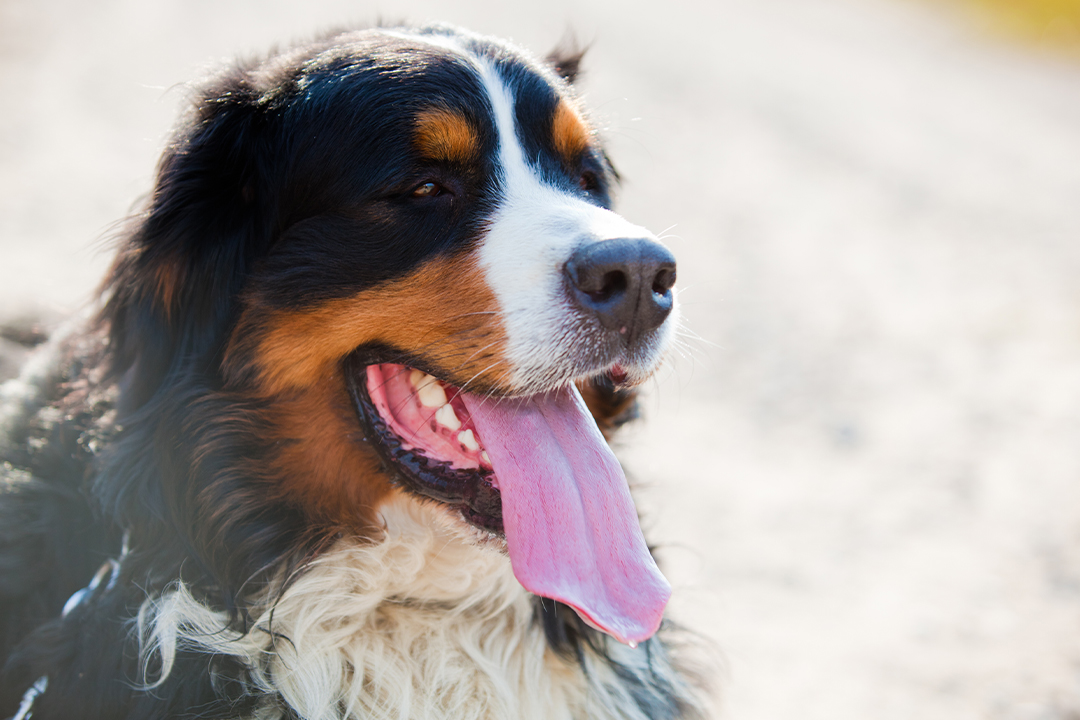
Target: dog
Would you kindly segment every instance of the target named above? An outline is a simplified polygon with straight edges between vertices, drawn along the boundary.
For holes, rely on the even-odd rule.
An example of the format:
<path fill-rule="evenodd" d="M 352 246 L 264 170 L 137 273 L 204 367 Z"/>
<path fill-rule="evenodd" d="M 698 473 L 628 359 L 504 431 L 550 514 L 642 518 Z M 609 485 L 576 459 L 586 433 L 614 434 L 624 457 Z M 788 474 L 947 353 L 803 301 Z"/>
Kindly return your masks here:
<path fill-rule="evenodd" d="M 675 258 L 656 237 L 610 210 L 617 175 L 573 87 L 582 53 L 565 51 L 541 61 L 502 41 L 446 25 L 343 31 L 224 71 L 203 83 L 163 155 L 146 207 L 125 226 L 95 314 L 53 339 L 3 391 L 0 480 L 0 717 L 47 719 L 269 718 L 691 718 L 702 714 L 697 683 L 680 664 L 676 632 L 663 617 L 670 590 L 644 539 L 625 477 L 605 439 L 635 414 L 635 389 L 662 365 L 676 333 Z"/>

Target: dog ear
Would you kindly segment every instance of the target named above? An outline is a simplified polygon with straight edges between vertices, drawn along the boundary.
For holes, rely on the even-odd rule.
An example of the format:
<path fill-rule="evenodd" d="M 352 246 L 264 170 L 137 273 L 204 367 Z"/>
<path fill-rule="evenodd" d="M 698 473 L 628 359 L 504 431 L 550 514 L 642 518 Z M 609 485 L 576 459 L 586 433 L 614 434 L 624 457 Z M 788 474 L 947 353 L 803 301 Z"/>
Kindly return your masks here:
<path fill-rule="evenodd" d="M 119 385 L 118 412 L 123 431 L 112 451 L 103 455 L 94 494 L 143 549 L 153 548 L 148 557 L 178 559 L 193 586 L 214 586 L 231 612 L 247 580 L 266 567 L 278 567 L 286 552 L 302 544 L 299 513 L 277 506 L 251 489 L 258 484 L 242 462 L 265 451 L 260 438 L 249 433 L 254 408 L 219 397 L 221 360 L 228 336 L 239 314 L 240 297 L 256 263 L 268 253 L 275 234 L 281 178 L 288 160 L 267 148 L 281 147 L 259 90 L 251 86 L 248 72 L 238 68 L 208 84 L 162 156 L 146 211 L 132 219 L 102 291 L 106 301 L 98 320 L 109 342 L 109 372 Z M 214 554 L 222 546 L 230 552 Z"/>
<path fill-rule="evenodd" d="M 588 50 L 588 46 L 582 46 L 574 35 L 568 32 L 555 48 L 547 55 L 546 60 L 553 68 L 558 75 L 570 83 L 575 83 L 581 72 L 581 61 Z"/>
<path fill-rule="evenodd" d="M 219 351 L 235 311 L 236 298 L 253 262 L 268 249 L 273 208 L 268 189 L 276 172 L 275 159 L 259 149 L 266 145 L 256 95 L 243 70 L 237 69 L 207 87 L 162 157 L 147 211 L 133 219 L 102 292 L 107 299 L 100 318 L 108 331 L 114 377 L 123 377 L 122 411 L 142 406 L 154 393 L 166 376 L 185 367 L 208 367 Z"/>

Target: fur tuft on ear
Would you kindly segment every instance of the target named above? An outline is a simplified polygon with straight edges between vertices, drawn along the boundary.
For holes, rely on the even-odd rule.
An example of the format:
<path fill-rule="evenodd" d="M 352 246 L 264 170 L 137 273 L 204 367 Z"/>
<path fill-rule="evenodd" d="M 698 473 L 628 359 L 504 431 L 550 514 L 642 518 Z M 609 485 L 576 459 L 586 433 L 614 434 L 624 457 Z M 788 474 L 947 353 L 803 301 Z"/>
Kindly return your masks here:
<path fill-rule="evenodd" d="M 589 46 L 583 46 L 572 32 L 568 32 L 555 48 L 547 55 L 546 60 L 553 68 L 558 75 L 570 83 L 575 83 L 581 73 L 581 62 L 588 50 Z"/>

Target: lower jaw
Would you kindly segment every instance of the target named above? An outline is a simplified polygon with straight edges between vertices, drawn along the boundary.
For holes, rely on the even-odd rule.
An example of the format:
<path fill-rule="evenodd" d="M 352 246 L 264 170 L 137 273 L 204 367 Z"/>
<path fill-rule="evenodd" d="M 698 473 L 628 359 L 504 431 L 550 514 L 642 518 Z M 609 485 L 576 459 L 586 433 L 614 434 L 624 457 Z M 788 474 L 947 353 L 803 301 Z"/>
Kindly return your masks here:
<path fill-rule="evenodd" d="M 346 360 L 344 368 L 348 386 L 365 439 L 377 452 L 386 471 L 401 488 L 414 495 L 441 503 L 460 516 L 464 522 L 486 533 L 504 537 L 501 495 L 491 481 L 493 476 L 490 471 L 455 468 L 449 463 L 432 459 L 417 450 L 408 448 L 391 430 L 371 399 L 366 386 L 366 368 L 373 363 L 371 358 L 355 352 Z"/>

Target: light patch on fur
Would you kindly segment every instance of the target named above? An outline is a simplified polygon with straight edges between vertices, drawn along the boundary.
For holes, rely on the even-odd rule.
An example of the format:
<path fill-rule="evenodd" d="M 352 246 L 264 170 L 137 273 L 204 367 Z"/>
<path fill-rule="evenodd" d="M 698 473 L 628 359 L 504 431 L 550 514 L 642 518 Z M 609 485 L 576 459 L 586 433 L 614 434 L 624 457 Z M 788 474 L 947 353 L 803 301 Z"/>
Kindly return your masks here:
<path fill-rule="evenodd" d="M 417 147 L 423 156 L 432 160 L 464 163 L 474 160 L 479 152 L 479 140 L 466 118 L 461 113 L 445 108 L 433 108 L 420 113 L 417 118 L 414 139 Z"/>
<path fill-rule="evenodd" d="M 80 336 L 92 316 L 92 309 L 87 309 L 73 317 L 51 333 L 49 339 L 33 351 L 22 365 L 18 376 L 0 383 L 0 457 L 9 457 L 14 451 L 11 443 L 22 434 L 17 429 L 25 426 L 28 417 L 42 408 L 55 385 L 62 380 L 59 369 L 64 347 L 70 342 L 84 342 Z M 88 342 L 95 342 L 91 336 Z"/>
<path fill-rule="evenodd" d="M 56 358 L 58 354 L 58 342 L 52 341 L 34 352 L 24 364 L 18 377 L 0 383 L 0 450 L 6 458 L 14 448 L 8 445 L 18 434 L 14 431 L 25 422 L 26 417 L 38 410 L 49 387 L 56 382 Z"/>
<path fill-rule="evenodd" d="M 534 616 L 533 598 L 514 579 L 508 558 L 496 547 L 475 545 L 445 520 L 446 510 L 400 495 L 381 509 L 386 528 L 382 542 L 366 543 L 347 538 L 310 564 L 258 618 L 249 634 L 227 630 L 227 617 L 200 604 L 182 584 L 144 605 L 138 616 L 144 666 L 156 656 L 167 676 L 177 650 L 187 648 L 235 657 L 251 669 L 250 691 L 277 694 L 299 715 L 309 720 L 341 720 L 346 718 L 480 720 L 646 719 L 627 687 L 608 664 L 586 651 L 586 671 L 553 655 Z M 610 650 L 631 672 L 674 674 L 667 663 L 651 662 L 644 647 L 635 651 L 613 642 Z"/>
<path fill-rule="evenodd" d="M 605 367 L 583 367 L 570 360 L 572 352 L 595 342 L 595 332 L 576 314 L 565 292 L 564 266 L 573 253 L 585 244 L 614 238 L 656 238 L 650 231 L 629 222 L 617 214 L 545 183 L 527 162 L 516 132 L 513 96 L 490 62 L 480 63 L 481 76 L 494 109 L 504 198 L 492 216 L 480 253 L 480 263 L 499 302 L 507 334 L 506 356 L 514 370 L 510 382 L 520 393 L 536 392 L 602 371 Z M 656 369 L 672 339 L 678 322 L 678 311 L 675 307 L 650 344 L 636 356 L 621 361 L 632 381 L 642 381 Z"/>

